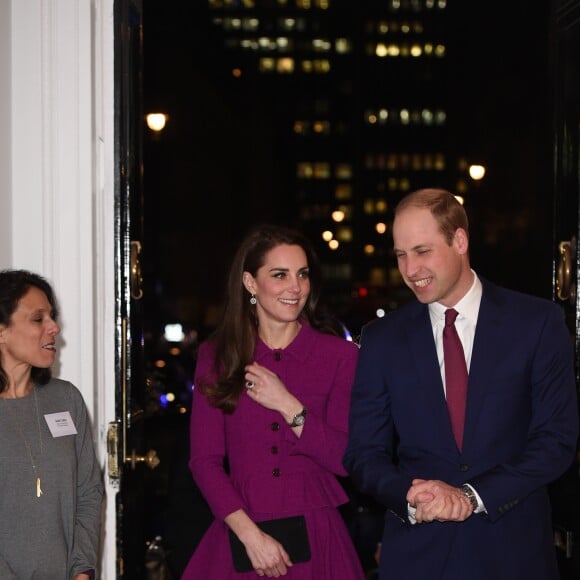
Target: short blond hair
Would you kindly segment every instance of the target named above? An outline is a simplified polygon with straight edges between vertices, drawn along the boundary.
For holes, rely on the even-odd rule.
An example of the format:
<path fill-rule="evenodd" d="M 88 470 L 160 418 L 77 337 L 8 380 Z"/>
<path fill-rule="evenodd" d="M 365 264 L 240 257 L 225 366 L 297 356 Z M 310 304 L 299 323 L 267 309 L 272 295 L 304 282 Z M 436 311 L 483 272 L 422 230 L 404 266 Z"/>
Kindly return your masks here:
<path fill-rule="evenodd" d="M 469 224 L 467 215 L 463 206 L 452 193 L 444 189 L 430 188 L 425 188 L 414 191 L 402 198 L 395 208 L 395 218 L 399 213 L 408 208 L 412 207 L 429 209 L 437 222 L 440 230 L 449 244 L 451 244 L 457 229 L 462 228 L 469 236 Z"/>

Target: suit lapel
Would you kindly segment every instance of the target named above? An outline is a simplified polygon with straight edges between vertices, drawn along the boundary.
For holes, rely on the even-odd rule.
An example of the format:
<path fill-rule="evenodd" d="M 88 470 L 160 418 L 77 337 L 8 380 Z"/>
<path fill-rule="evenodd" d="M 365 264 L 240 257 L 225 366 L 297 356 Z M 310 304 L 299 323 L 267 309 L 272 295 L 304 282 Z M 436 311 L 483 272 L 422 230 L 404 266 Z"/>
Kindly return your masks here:
<path fill-rule="evenodd" d="M 464 451 L 468 446 L 470 441 L 476 433 L 479 414 L 483 406 L 483 399 L 486 393 L 486 388 L 490 383 L 496 360 L 501 358 L 502 341 L 498 339 L 503 335 L 502 326 L 506 324 L 497 295 L 492 286 L 483 282 L 483 292 L 477 322 L 469 374 L 465 428 L 463 446 Z"/>
<path fill-rule="evenodd" d="M 428 405 L 435 423 L 442 426 L 437 432 L 445 435 L 442 444 L 448 443 L 451 447 L 456 449 L 454 437 L 452 432 L 446 403 L 441 375 L 428 307 L 421 304 L 417 310 L 412 313 L 409 323 L 406 327 L 407 338 L 411 349 L 415 368 L 419 378 L 418 391 L 417 396 Z"/>

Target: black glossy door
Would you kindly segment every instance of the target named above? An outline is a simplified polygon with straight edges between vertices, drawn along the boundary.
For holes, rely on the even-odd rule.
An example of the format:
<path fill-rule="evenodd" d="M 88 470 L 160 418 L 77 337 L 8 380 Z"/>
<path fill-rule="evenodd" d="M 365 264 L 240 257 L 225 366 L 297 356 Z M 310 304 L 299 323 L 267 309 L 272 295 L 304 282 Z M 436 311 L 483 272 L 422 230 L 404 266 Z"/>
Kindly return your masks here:
<path fill-rule="evenodd" d="M 116 0 L 115 5 L 115 147 L 116 171 L 115 190 L 116 332 L 116 421 L 109 431 L 109 452 L 116 455 L 112 471 L 118 482 L 118 492 L 115 497 L 117 516 L 117 577 L 132 580 L 147 578 L 145 562 L 149 530 L 147 524 L 149 506 L 145 496 L 146 470 L 155 468 L 158 461 L 155 450 L 146 449 L 146 390 L 143 355 L 143 282 L 142 277 L 143 201 L 142 141 L 143 137 L 142 84 L 143 53 L 142 44 L 142 0 Z"/>
<path fill-rule="evenodd" d="M 579 255 L 580 225 L 580 70 L 579 66 L 580 44 L 580 0 L 554 0 L 553 5 L 552 33 L 553 42 L 554 100 L 554 194 L 555 204 L 554 241 L 554 299 L 563 306 L 575 347 L 577 385 L 580 385 L 580 298 L 578 290 L 580 267 Z M 580 576 L 580 466 L 578 458 L 565 475 L 553 485 L 551 489 L 555 528 L 555 536 L 562 580 L 577 580 Z"/>

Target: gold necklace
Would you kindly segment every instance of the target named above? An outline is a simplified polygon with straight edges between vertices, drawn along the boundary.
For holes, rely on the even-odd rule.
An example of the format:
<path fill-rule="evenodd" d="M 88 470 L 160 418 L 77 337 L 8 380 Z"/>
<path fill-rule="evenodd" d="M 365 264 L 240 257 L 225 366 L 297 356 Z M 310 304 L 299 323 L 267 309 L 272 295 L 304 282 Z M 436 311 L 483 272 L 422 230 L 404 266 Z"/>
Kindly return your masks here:
<path fill-rule="evenodd" d="M 8 402 L 6 400 L 6 407 L 9 411 L 22 439 L 24 442 L 28 452 L 36 481 L 36 495 L 38 499 L 43 493 L 41 487 L 41 479 L 29 444 L 22 429 L 15 412 L 13 410 Z M 39 441 L 39 447 L 40 451 L 39 456 L 39 464 L 43 455 L 43 450 L 40 421 L 36 389 L 33 385 L 33 393 L 35 404 Z"/>

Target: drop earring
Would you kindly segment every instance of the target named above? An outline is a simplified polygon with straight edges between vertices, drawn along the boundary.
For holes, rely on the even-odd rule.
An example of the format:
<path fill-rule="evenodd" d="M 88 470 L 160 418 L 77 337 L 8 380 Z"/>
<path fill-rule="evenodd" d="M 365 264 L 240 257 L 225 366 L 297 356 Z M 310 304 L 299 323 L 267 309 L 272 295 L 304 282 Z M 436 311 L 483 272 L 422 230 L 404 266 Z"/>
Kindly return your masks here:
<path fill-rule="evenodd" d="M 257 300 L 254 294 L 252 294 L 250 298 L 250 304 L 255 305 L 256 305 L 257 301 Z"/>

